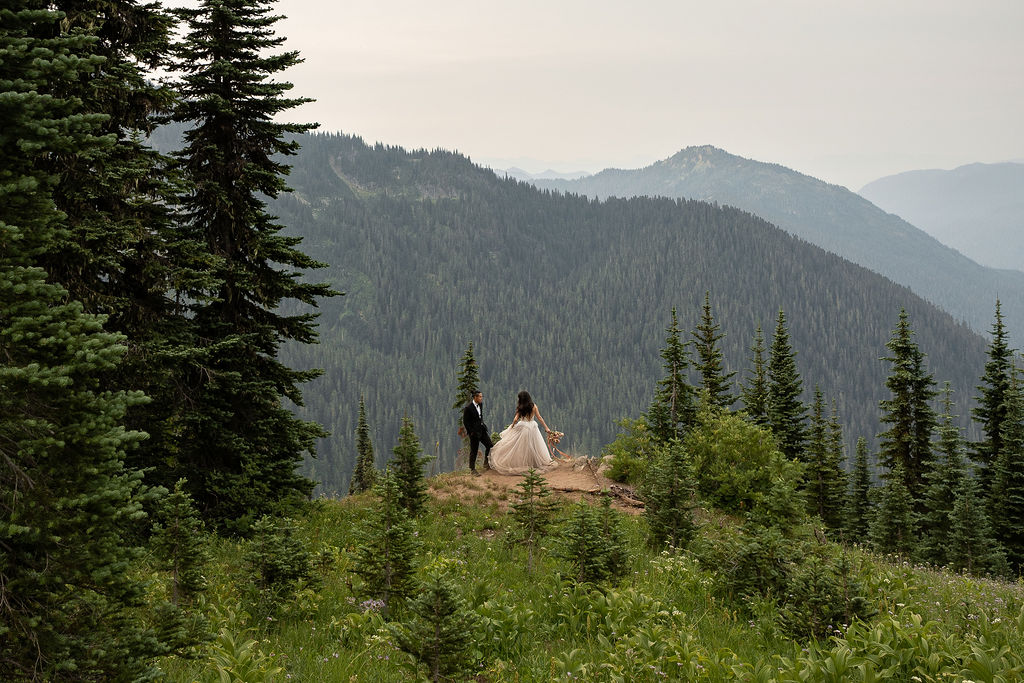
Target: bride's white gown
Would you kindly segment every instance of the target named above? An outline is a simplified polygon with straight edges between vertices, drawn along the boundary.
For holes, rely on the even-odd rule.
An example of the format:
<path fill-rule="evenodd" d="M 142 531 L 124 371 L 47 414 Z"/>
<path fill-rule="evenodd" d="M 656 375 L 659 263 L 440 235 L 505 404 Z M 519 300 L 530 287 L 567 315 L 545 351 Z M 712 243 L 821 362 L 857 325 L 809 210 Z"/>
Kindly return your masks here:
<path fill-rule="evenodd" d="M 500 439 L 491 449 L 489 460 L 491 469 L 500 474 L 506 475 L 523 474 L 533 468 L 541 473 L 558 465 L 552 459 L 547 448 L 546 441 L 534 419 L 520 419 L 517 423 L 501 432 Z"/>

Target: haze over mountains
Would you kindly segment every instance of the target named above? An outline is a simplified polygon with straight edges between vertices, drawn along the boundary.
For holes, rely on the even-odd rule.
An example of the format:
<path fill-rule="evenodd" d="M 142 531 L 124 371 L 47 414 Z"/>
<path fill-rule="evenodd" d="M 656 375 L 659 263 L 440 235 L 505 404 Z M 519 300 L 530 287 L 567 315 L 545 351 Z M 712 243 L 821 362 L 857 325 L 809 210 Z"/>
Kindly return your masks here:
<path fill-rule="evenodd" d="M 610 169 L 578 180 L 533 180 L 538 187 L 594 197 L 660 196 L 698 199 L 737 207 L 755 214 L 790 233 L 903 284 L 984 335 L 990 328 L 995 299 L 1000 298 L 1014 345 L 1019 348 L 1024 340 L 1024 273 L 983 267 L 901 218 L 887 213 L 856 193 L 780 166 L 741 158 L 711 146 L 689 147 L 669 158 L 641 169 L 629 170 Z"/>
<path fill-rule="evenodd" d="M 471 340 L 480 364 L 489 427 L 498 431 L 511 420 L 516 391 L 532 391 L 549 424 L 566 433 L 565 448 L 595 456 L 616 435 L 615 420 L 644 413 L 664 372 L 659 354 L 673 307 L 686 337 L 697 324 L 706 290 L 721 332 L 726 369 L 747 377 L 755 329 L 759 324 L 769 345 L 779 310 L 784 309 L 808 400 L 815 385 L 836 402 L 848 442 L 878 434 L 878 401 L 886 396 L 887 363 L 878 360 L 904 306 L 936 380 L 953 382 L 958 413 L 964 422 L 985 361 L 985 340 L 904 287 L 793 236 L 746 211 L 700 201 L 653 198 L 595 200 L 549 192 L 495 174 L 454 153 L 367 145 L 351 135 L 305 135 L 289 183 L 295 190 L 272 207 L 291 233 L 303 236 L 302 249 L 329 266 L 312 277 L 347 293 L 322 304 L 320 345 L 288 349 L 285 360 L 296 366 L 325 368 L 324 376 L 306 387 L 304 414 L 332 431 L 308 472 L 323 483 L 322 491 L 345 492 L 354 456 L 354 433 L 359 396 L 364 396 L 380 465 L 389 458 L 403 417 L 412 418 L 427 453 L 439 455 L 438 468 L 451 469 L 455 458 L 458 412 L 451 410 L 459 360 Z"/>
<path fill-rule="evenodd" d="M 1024 270 L 1024 163 L 1001 163 L 997 164 L 970 164 L 951 170 L 918 170 L 885 177 L 869 183 L 858 193 L 884 210 L 899 216 L 972 259 L 988 267 Z"/>

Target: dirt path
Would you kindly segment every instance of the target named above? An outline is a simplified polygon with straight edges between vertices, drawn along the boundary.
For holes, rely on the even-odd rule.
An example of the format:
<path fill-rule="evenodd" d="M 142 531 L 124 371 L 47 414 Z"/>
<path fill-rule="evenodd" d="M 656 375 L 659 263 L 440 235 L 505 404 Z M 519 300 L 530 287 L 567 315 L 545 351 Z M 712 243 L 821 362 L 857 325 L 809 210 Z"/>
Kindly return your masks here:
<path fill-rule="evenodd" d="M 635 496 L 635 491 L 605 477 L 595 460 L 582 456 L 567 459 L 560 459 L 556 467 L 543 474 L 548 486 L 556 496 L 574 501 L 584 497 L 596 500 L 604 490 L 614 495 L 612 506 L 635 515 L 642 511 L 643 505 Z M 523 475 L 502 475 L 490 470 L 481 470 L 481 476 L 474 478 L 466 468 L 432 478 L 430 486 L 432 494 L 440 498 L 457 496 L 461 499 L 475 498 L 482 502 L 496 501 L 501 509 L 506 509 L 514 500 L 518 485 L 523 479 Z"/>

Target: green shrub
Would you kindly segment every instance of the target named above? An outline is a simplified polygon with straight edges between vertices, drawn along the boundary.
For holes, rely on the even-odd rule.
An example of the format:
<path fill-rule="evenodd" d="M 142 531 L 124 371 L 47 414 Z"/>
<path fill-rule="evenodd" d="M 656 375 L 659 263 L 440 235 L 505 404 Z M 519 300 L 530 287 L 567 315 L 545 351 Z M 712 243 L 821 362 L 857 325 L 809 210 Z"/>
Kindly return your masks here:
<path fill-rule="evenodd" d="M 460 595 L 441 561 L 428 569 L 426 577 L 408 606 L 411 618 L 407 621 L 389 626 L 398 648 L 411 655 L 417 669 L 424 668 L 429 681 L 443 681 L 465 679 L 475 672 L 480 656 L 476 641 L 480 620 Z"/>
<path fill-rule="evenodd" d="M 623 537 L 613 512 L 607 506 L 604 513 L 598 513 L 585 500 L 581 500 L 573 508 L 569 518 L 563 526 L 553 554 L 569 563 L 572 568 L 572 579 L 581 582 L 595 582 L 618 578 L 625 569 L 626 564 L 623 552 Z"/>
<path fill-rule="evenodd" d="M 655 454 L 658 441 L 644 418 L 634 420 L 624 419 L 617 423 L 622 429 L 613 442 L 604 448 L 602 455 L 611 464 L 605 475 L 615 481 L 636 485 L 643 481 L 648 467 Z"/>
<path fill-rule="evenodd" d="M 660 547 L 667 545 L 679 549 L 685 549 L 693 538 L 696 529 L 692 516 L 695 490 L 692 465 L 681 443 L 677 439 L 658 447 L 654 460 L 648 468 L 641 490 L 645 503 L 644 516 L 648 529 L 648 540 L 653 547 Z"/>
<path fill-rule="evenodd" d="M 787 527 L 796 524 L 805 513 L 796 489 L 803 469 L 798 463 L 787 460 L 777 447 L 769 431 L 745 420 L 739 415 L 706 410 L 700 412 L 695 428 L 684 439 L 683 445 L 692 459 L 699 496 L 711 505 L 727 512 L 752 515 L 759 524 Z"/>

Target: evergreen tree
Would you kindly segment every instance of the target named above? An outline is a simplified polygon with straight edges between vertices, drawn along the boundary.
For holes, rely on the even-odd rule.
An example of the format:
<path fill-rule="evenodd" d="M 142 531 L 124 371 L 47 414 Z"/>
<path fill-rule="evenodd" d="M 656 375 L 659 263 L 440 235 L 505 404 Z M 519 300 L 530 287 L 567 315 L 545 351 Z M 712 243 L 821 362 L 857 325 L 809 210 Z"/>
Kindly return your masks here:
<path fill-rule="evenodd" d="M 357 544 L 353 571 L 363 580 L 363 593 L 384 602 L 384 615 L 390 614 L 393 608 L 414 592 L 414 563 L 418 545 L 414 535 L 413 525 L 405 508 L 401 503 L 399 485 L 394 473 L 389 469 L 384 472 L 374 489 L 377 501 L 368 519 L 356 532 Z"/>
<path fill-rule="evenodd" d="M 796 366 L 795 353 L 791 348 L 784 312 L 780 309 L 770 353 L 768 368 L 768 398 L 767 413 L 768 423 L 775 438 L 778 447 L 787 458 L 795 459 L 802 458 L 804 449 L 806 409 L 800 399 L 802 391 L 802 382 Z"/>
<path fill-rule="evenodd" d="M 519 491 L 517 501 L 512 504 L 512 516 L 517 532 L 515 536 L 516 541 L 528 547 L 527 571 L 532 573 L 534 551 L 540 539 L 547 534 L 558 504 L 551 499 L 551 492 L 544 477 L 531 467 L 517 487 Z"/>
<path fill-rule="evenodd" d="M 270 615 L 278 611 L 282 602 L 288 601 L 300 587 L 300 582 L 308 583 L 313 577 L 314 568 L 311 554 L 295 533 L 296 525 L 293 519 L 264 516 L 253 524 L 251 538 L 244 556 L 248 575 L 244 585 L 252 604 L 249 611 Z"/>
<path fill-rule="evenodd" d="M 868 452 L 867 443 L 865 437 L 859 437 L 856 446 L 854 467 L 851 475 L 846 510 L 844 517 L 846 533 L 853 542 L 863 543 L 868 540 L 868 534 L 873 514 L 871 475 L 868 460 Z"/>
<path fill-rule="evenodd" d="M 965 571 L 970 574 L 988 574 L 1005 575 L 1007 571 L 1007 557 L 994 539 L 977 478 L 969 473 L 960 480 L 950 515 L 950 527 L 948 535 L 947 558 L 949 568 L 954 571 Z"/>
<path fill-rule="evenodd" d="M 204 524 L 199 518 L 191 497 L 185 489 L 185 480 L 178 480 L 172 493 L 163 499 L 156 512 L 149 546 L 159 565 L 171 574 L 171 600 L 175 605 L 191 603 L 194 597 L 206 589 L 207 583 L 203 571 L 209 560 L 209 553 L 206 546 Z"/>
<path fill-rule="evenodd" d="M 356 431 L 356 462 L 349 489 L 349 495 L 355 494 L 371 490 L 376 482 L 377 472 L 375 466 L 374 452 L 369 427 L 367 423 L 364 398 L 360 396 L 358 423 Z"/>
<path fill-rule="evenodd" d="M 0 668 L 6 680 L 133 680 L 156 676 L 152 658 L 168 649 L 151 630 L 142 628 L 132 612 L 145 601 L 144 585 L 130 569 L 140 550 L 131 543 L 133 527 L 141 519 L 140 474 L 124 469 L 124 456 L 144 435 L 124 429 L 125 411 L 144 400 L 140 394 L 108 389 L 100 380 L 116 369 L 125 355 L 124 336 L 104 331 L 102 317 L 91 315 L 60 286 L 49 280 L 42 263 L 65 227 L 51 194 L 57 180 L 45 170 L 53 155 L 88 154 L 111 142 L 94 135 L 103 117 L 81 112 L 81 101 L 44 94 L 51 83 L 98 71 L 103 59 L 89 55 L 89 36 L 60 32 L 61 15 L 47 9 L 44 2 L 6 3 L 0 11 L 0 117 L 3 124 L 0 139 L 0 391 L 0 652 Z"/>
<path fill-rule="evenodd" d="M 422 449 L 410 418 L 404 418 L 400 429 L 398 445 L 393 449 L 394 457 L 389 466 L 394 472 L 399 491 L 399 504 L 413 517 L 418 516 L 423 509 L 428 498 L 426 481 L 424 475 L 424 466 L 433 458 L 422 454 Z"/>
<path fill-rule="evenodd" d="M 1006 420 L 1007 399 L 1013 370 L 1013 351 L 1009 346 L 999 300 L 996 300 L 995 319 L 991 332 L 992 337 L 988 347 L 988 357 L 978 390 L 979 394 L 976 398 L 976 407 L 972 409 L 972 418 L 981 427 L 982 439 L 974 445 L 974 459 L 981 464 L 980 477 L 982 494 L 992 505 L 995 501 L 990 495 L 993 483 L 996 461 L 1002 450 L 1003 427 Z"/>
<path fill-rule="evenodd" d="M 604 491 L 602 497 L 601 508 L 598 514 L 598 518 L 601 534 L 605 541 L 606 557 L 606 566 L 608 578 L 614 581 L 620 579 L 628 573 L 629 565 L 629 555 L 627 549 L 627 544 L 619 512 L 610 507 L 612 498 L 610 492 Z"/>
<path fill-rule="evenodd" d="M 916 552 L 919 543 L 915 532 L 914 501 L 905 484 L 906 478 L 901 462 L 897 461 L 895 468 L 889 475 L 880 492 L 879 499 L 872 522 L 870 533 L 873 547 L 879 552 L 899 554 L 911 558 Z"/>
<path fill-rule="evenodd" d="M 805 457 L 807 464 L 805 471 L 805 485 L 809 512 L 819 517 L 829 529 L 837 529 L 841 525 L 845 491 L 845 479 L 836 452 L 838 441 L 841 448 L 841 434 L 839 439 L 833 434 L 834 427 L 826 419 L 824 412 L 824 400 L 820 387 L 815 386 Z"/>
<path fill-rule="evenodd" d="M 596 583 L 610 577 L 608 544 L 603 534 L 602 523 L 591 506 L 582 499 L 572 506 L 572 510 L 561 531 L 558 544 L 554 548 L 553 554 L 569 563 L 572 568 L 572 577 L 575 581 Z"/>
<path fill-rule="evenodd" d="M 479 656 L 476 634 L 479 629 L 479 619 L 469 606 L 443 568 L 436 567 L 430 569 L 415 598 L 409 602 L 410 620 L 389 627 L 399 649 L 413 656 L 417 664 L 426 668 L 426 679 L 432 681 L 448 681 L 466 678 L 475 672 Z"/>
<path fill-rule="evenodd" d="M 996 538 L 1005 550 L 1012 571 L 1019 574 L 1024 568 L 1024 383 L 1019 372 L 1014 371 L 1005 399 L 1005 414 L 1002 427 L 1001 449 L 995 462 L 990 500 L 991 519 Z"/>
<path fill-rule="evenodd" d="M 731 395 L 730 381 L 737 373 L 724 371 L 723 356 L 719 343 L 726 335 L 719 333 L 720 327 L 714 320 L 709 301 L 709 293 L 706 290 L 701 319 L 693 333 L 693 347 L 697 356 L 696 369 L 701 377 L 701 388 L 708 394 L 710 403 L 723 409 L 728 409 L 735 401 L 735 397 Z"/>
<path fill-rule="evenodd" d="M 920 556 L 924 561 L 937 565 L 944 565 L 949 561 L 950 535 L 952 527 L 952 515 L 957 492 L 961 490 L 962 482 L 967 475 L 963 454 L 963 441 L 952 414 L 952 389 L 950 383 L 946 381 L 943 392 L 943 411 L 938 432 L 937 455 L 924 475 L 925 486 L 920 523 L 921 541 Z"/>
<path fill-rule="evenodd" d="M 649 543 L 654 547 L 669 546 L 681 550 L 686 548 L 695 535 L 696 529 L 692 516 L 695 488 L 693 467 L 686 451 L 677 439 L 659 447 L 654 460 L 648 469 L 641 491 L 645 502 L 644 517 L 647 523 Z"/>
<path fill-rule="evenodd" d="M 654 399 L 647 414 L 647 423 L 656 438 L 666 443 L 672 439 L 682 438 L 685 432 L 695 419 L 696 413 L 694 390 L 688 383 L 686 378 L 689 362 L 686 346 L 682 341 L 675 308 L 671 311 L 671 322 L 666 331 L 668 334 L 665 345 L 660 354 L 664 362 L 665 377 L 658 381 Z"/>
<path fill-rule="evenodd" d="M 756 329 L 754 343 L 750 350 L 752 354 L 751 367 L 746 383 L 741 389 L 741 395 L 747 415 L 757 424 L 764 426 L 768 426 L 767 414 L 769 390 L 767 370 L 764 355 L 766 351 L 762 329 L 759 323 Z"/>
<path fill-rule="evenodd" d="M 319 425 L 297 419 L 282 401 L 302 405 L 301 385 L 321 374 L 316 370 L 291 370 L 276 358 L 283 342 L 315 343 L 315 313 L 282 314 L 278 307 L 285 301 L 313 308 L 319 298 L 335 294 L 326 285 L 303 282 L 302 271 L 322 266 L 297 249 L 300 238 L 284 236 L 264 202 L 288 190 L 282 177 L 290 170 L 281 157 L 295 154 L 299 144 L 288 137 L 309 130 L 309 125 L 277 122 L 283 113 L 309 100 L 285 96 L 292 84 L 272 80 L 275 75 L 300 62 L 297 53 L 277 51 L 284 40 L 273 35 L 273 26 L 281 17 L 273 15 L 268 0 L 202 0 L 195 9 L 177 9 L 187 31 L 177 50 L 176 68 L 182 72 L 181 98 L 173 119 L 188 125 L 183 149 L 177 155 L 191 190 L 183 199 L 184 236 L 207 246 L 208 262 L 204 276 L 183 289 L 192 304 L 192 322 L 202 350 L 190 358 L 189 411 L 180 416 L 180 460 L 188 466 L 192 492 L 204 514 L 222 524 L 256 518 L 272 510 L 287 509 L 308 496 L 314 483 L 295 473 L 305 454 L 315 452 L 315 440 L 326 435 Z"/>
<path fill-rule="evenodd" d="M 468 456 L 469 452 L 470 439 L 462 422 L 462 410 L 471 399 L 474 394 L 480 387 L 479 368 L 474 355 L 473 342 L 469 341 L 465 352 L 460 362 L 455 400 L 452 405 L 452 409 L 457 412 L 456 417 L 457 432 L 461 439 L 461 452 Z"/>
<path fill-rule="evenodd" d="M 451 409 L 458 411 L 457 424 L 461 425 L 461 411 L 471 399 L 474 392 L 480 388 L 479 368 L 474 355 L 473 341 L 470 341 L 460 363 L 460 369 L 456 380 L 458 380 L 455 399 Z"/>
<path fill-rule="evenodd" d="M 835 398 L 831 403 L 831 411 L 828 424 L 827 435 L 827 449 L 826 468 L 832 478 L 832 499 L 828 516 L 825 522 L 833 529 L 840 529 L 843 525 L 843 514 L 846 507 L 846 497 L 848 486 L 848 478 L 844 465 L 845 458 L 843 432 L 839 417 L 838 407 Z"/>
<path fill-rule="evenodd" d="M 125 426 L 147 432 L 149 437 L 125 455 L 128 467 L 147 469 L 147 482 L 171 487 L 186 471 L 175 466 L 173 409 L 181 403 L 181 354 L 193 344 L 186 331 L 185 307 L 174 290 L 202 265 L 198 260 L 206 246 L 183 238 L 176 228 L 175 203 L 180 189 L 169 159 L 144 144 L 156 124 L 156 117 L 169 111 L 173 97 L 171 88 L 152 76 L 152 69 L 164 67 L 168 59 L 173 18 L 157 3 L 140 4 L 132 0 L 78 0 L 50 4 L 65 13 L 59 24 L 36 28 L 90 37 L 88 51 L 104 60 L 101 70 L 84 69 L 48 82 L 40 92 L 78 100 L 83 111 L 102 115 L 95 132 L 108 142 L 100 148 L 61 150 L 39 161 L 53 176 L 55 205 L 67 216 L 41 261 L 51 281 L 67 289 L 69 298 L 81 301 L 87 313 L 104 314 L 106 330 L 125 334 L 131 343 L 118 365 L 103 377 L 105 387 L 143 391 L 154 400 L 129 407 Z"/>
<path fill-rule="evenodd" d="M 924 355 L 912 339 L 913 333 L 905 310 L 901 308 L 898 325 L 886 345 L 893 355 L 881 359 L 893 364 L 885 384 L 892 398 L 880 401 L 881 421 L 890 427 L 879 435 L 880 445 L 879 462 L 894 473 L 897 465 L 905 477 L 904 485 L 913 499 L 918 500 L 924 491 L 924 474 L 932 458 L 931 439 L 936 423 L 935 415 L 930 403 L 937 393 L 933 388 L 935 383 L 931 375 L 925 371 Z"/>

